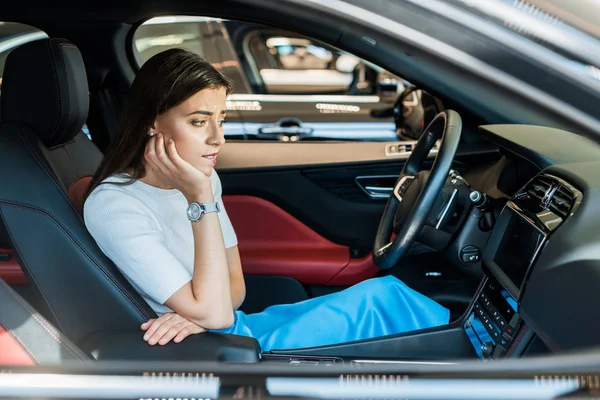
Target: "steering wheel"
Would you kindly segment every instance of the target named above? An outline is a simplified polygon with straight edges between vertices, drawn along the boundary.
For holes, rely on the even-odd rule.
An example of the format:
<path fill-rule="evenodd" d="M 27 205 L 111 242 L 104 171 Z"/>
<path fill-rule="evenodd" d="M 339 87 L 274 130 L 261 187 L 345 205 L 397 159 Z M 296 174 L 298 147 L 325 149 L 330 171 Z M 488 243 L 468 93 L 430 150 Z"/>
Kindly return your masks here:
<path fill-rule="evenodd" d="M 393 192 L 388 201 L 379 224 L 373 251 L 373 260 L 380 269 L 391 269 L 407 252 L 422 230 L 449 175 L 460 139 L 462 126 L 461 116 L 453 110 L 445 110 L 437 115 L 425 129 L 404 166 L 396 183 Z M 422 170 L 432 148 L 439 139 L 442 140 L 430 171 Z M 396 234 L 395 239 L 390 242 L 392 231 Z"/>

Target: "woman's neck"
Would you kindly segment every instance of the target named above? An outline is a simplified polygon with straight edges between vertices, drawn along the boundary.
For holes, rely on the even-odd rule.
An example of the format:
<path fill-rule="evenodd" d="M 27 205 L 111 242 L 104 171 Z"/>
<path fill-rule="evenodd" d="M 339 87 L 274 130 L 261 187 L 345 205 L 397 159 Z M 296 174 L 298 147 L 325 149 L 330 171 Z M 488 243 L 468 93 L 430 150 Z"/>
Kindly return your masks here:
<path fill-rule="evenodd" d="M 145 170 L 145 174 L 143 177 L 139 178 L 140 181 L 144 183 L 157 188 L 169 190 L 174 188 L 161 182 L 156 176 L 153 172 L 153 171 L 147 168 Z"/>

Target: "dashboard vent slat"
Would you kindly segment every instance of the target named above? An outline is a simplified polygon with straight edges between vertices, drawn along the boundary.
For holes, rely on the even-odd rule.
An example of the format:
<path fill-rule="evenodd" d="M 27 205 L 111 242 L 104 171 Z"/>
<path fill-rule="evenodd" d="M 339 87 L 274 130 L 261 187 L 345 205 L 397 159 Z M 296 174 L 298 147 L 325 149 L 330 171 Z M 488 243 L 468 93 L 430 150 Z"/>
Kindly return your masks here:
<path fill-rule="evenodd" d="M 575 202 L 575 195 L 567 188 L 561 185 L 556 191 L 549 204 L 549 209 L 557 215 L 563 217 L 563 219 L 567 217 L 572 207 Z"/>
<path fill-rule="evenodd" d="M 541 201 L 544 197 L 545 194 L 550 187 L 552 183 L 548 180 L 539 177 L 531 182 L 527 189 L 527 194 L 531 197 L 537 199 Z"/>

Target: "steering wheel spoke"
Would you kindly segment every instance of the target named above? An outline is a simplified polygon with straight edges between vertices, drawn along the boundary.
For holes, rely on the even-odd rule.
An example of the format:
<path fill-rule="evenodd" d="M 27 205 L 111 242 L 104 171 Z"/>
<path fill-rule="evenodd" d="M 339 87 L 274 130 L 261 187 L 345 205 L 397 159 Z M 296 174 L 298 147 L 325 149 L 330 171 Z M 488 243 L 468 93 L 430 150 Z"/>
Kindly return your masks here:
<path fill-rule="evenodd" d="M 393 191 L 395 197 L 399 200 L 397 201 L 402 202 L 403 198 L 404 195 L 411 183 L 415 178 L 415 176 L 411 175 L 406 175 L 401 178 L 398 181 Z"/>
<path fill-rule="evenodd" d="M 394 267 L 397 263 L 407 252 L 422 230 L 451 170 L 454 158 L 460 139 L 462 124 L 460 116 L 456 111 L 446 110 L 437 115 L 426 128 L 415 146 L 402 171 L 393 192 L 394 196 L 390 196 L 380 222 L 373 249 L 373 258 L 376 265 L 382 269 L 388 269 Z M 436 155 L 430 171 L 424 170 L 424 165 L 429 155 L 430 151 L 440 139 L 440 148 Z M 396 233 L 395 239 L 389 242 L 392 232 Z M 439 219 L 443 221 L 446 215 Z"/>

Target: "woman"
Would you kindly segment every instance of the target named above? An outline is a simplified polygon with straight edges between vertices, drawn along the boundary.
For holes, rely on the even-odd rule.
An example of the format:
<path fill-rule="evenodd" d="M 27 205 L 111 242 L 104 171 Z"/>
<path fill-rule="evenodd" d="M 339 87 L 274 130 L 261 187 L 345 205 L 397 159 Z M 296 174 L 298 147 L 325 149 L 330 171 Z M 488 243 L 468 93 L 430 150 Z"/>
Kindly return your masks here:
<path fill-rule="evenodd" d="M 221 184 L 215 169 L 219 151 L 225 143 L 223 126 L 226 110 L 226 97 L 231 91 L 231 84 L 225 77 L 194 53 L 179 49 L 173 49 L 155 55 L 142 66 L 130 89 L 115 137 L 102 164 L 93 179 L 84 208 L 86 226 L 102 250 L 116 265 L 159 316 L 143 324 L 144 338 L 150 345 L 179 342 L 189 335 L 209 330 L 252 336 L 259 341 L 263 349 L 308 347 L 369 338 L 448 323 L 448 310 L 407 287 L 396 278 L 388 277 L 368 280 L 342 292 L 290 305 L 273 306 L 258 314 L 249 315 L 237 310 L 245 298 L 245 288 L 236 236 L 221 199 Z"/>

